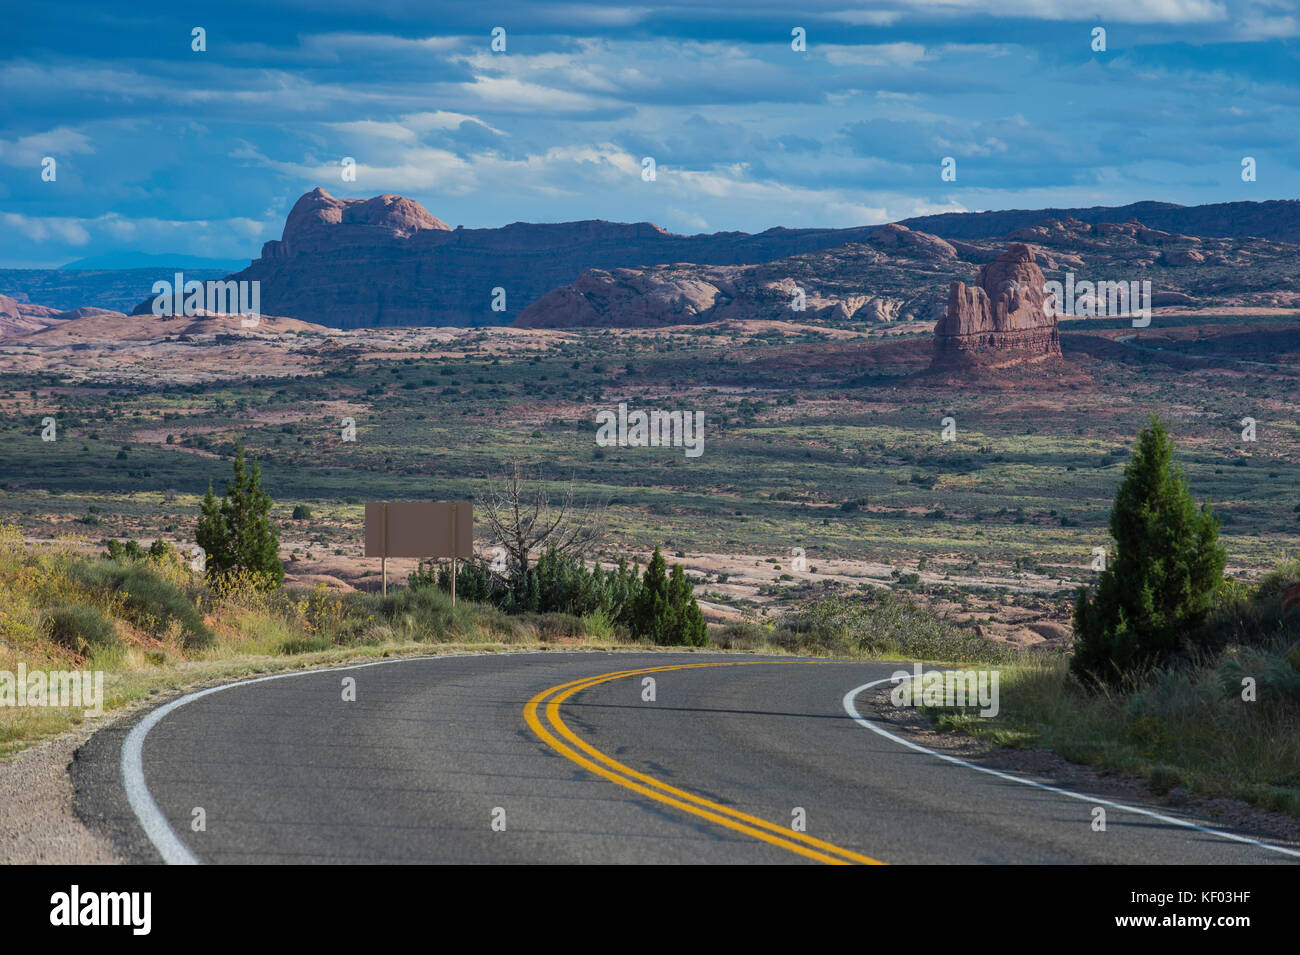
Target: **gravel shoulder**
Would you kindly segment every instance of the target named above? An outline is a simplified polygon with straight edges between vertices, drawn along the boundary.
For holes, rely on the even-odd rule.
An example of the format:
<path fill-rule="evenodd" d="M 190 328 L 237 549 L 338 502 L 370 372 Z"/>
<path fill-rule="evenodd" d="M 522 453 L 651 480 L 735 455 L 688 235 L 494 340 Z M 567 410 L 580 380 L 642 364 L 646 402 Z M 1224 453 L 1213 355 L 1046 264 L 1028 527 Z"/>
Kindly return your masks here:
<path fill-rule="evenodd" d="M 106 837 L 88 827 L 75 811 L 74 788 L 69 769 L 76 759 L 78 749 L 99 731 L 138 712 L 139 708 L 131 707 L 89 722 L 73 731 L 32 746 L 0 764 L 0 865 L 111 865 L 124 863 Z"/>

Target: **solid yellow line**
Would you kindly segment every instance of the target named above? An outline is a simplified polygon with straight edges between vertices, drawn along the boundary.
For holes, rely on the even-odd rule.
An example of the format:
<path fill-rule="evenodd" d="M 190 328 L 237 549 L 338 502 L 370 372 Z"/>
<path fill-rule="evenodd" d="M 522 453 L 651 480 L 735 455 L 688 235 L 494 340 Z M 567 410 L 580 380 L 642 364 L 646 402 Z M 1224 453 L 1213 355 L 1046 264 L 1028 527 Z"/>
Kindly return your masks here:
<path fill-rule="evenodd" d="M 572 681 L 549 688 L 531 699 L 524 708 L 525 721 L 541 739 L 562 755 L 591 772 L 645 796 L 808 858 L 831 864 L 885 864 L 880 861 L 697 796 L 632 769 L 596 749 L 576 735 L 559 716 L 560 705 L 572 695 L 592 686 L 629 676 L 693 668 L 811 662 L 807 661 L 739 661 L 735 662 L 684 664 L 626 670 Z M 538 716 L 539 706 L 553 694 L 557 694 L 546 704 L 545 717 L 560 734 L 588 755 L 576 751 L 549 731 Z"/>
<path fill-rule="evenodd" d="M 840 854 L 853 861 L 868 864 L 882 864 L 876 860 L 813 837 L 702 798 L 632 769 L 596 749 L 573 733 L 559 716 L 559 707 L 567 698 L 585 688 L 625 676 L 636 675 L 648 672 L 718 666 L 769 665 L 808 663 L 812 661 L 738 661 L 723 663 L 687 664 L 650 668 L 601 676 L 581 681 L 550 700 L 545 711 L 548 718 L 564 737 L 615 772 L 626 775 L 678 798 L 687 800 L 716 811 L 723 812 L 744 823 L 766 829 L 786 839 L 793 839 L 823 850 Z"/>
<path fill-rule="evenodd" d="M 631 768 L 596 749 L 576 735 L 559 716 L 559 706 L 572 695 L 591 686 L 624 676 L 667 670 L 711 666 L 757 665 L 758 661 L 741 663 L 698 664 L 655 668 L 651 670 L 593 678 L 571 687 L 551 699 L 546 705 L 545 715 L 564 738 L 615 772 L 628 776 L 677 798 L 687 800 L 708 808 L 725 813 L 746 824 L 763 828 L 786 839 L 793 839 L 823 850 L 841 854 L 855 861 L 870 864 L 877 861 L 824 841 L 711 801 L 677 788 Z"/>

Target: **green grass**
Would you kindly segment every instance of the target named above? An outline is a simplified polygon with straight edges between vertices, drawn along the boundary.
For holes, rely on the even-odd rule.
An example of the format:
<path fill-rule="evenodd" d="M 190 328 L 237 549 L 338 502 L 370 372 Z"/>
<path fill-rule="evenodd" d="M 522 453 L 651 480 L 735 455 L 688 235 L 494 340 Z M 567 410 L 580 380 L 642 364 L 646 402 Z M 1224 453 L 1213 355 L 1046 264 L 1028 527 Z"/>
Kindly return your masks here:
<path fill-rule="evenodd" d="M 987 719 L 936 713 L 936 725 L 971 733 L 997 746 L 1048 748 L 1073 761 L 1143 777 L 1151 791 L 1162 796 L 1177 785 L 1199 795 L 1236 797 L 1268 809 L 1300 815 L 1300 706 L 1249 705 L 1223 689 L 1214 670 L 1170 675 L 1155 689 L 1094 695 L 1081 690 L 1069 677 L 1065 660 L 1013 665 L 1001 670 L 1001 709 L 997 717 Z"/>
<path fill-rule="evenodd" d="M 1025 656 L 1000 669 L 1000 710 L 995 717 L 979 718 L 969 709 L 927 708 L 934 725 L 980 737 L 995 746 L 1048 748 L 1073 761 L 1140 776 L 1154 794 L 1164 796 L 1178 786 L 1198 795 L 1236 797 L 1270 810 L 1300 815 L 1300 610 L 1282 613 L 1279 591 L 1300 578 L 1300 564 L 1290 561 L 1253 588 L 1229 585 L 1222 589 L 1218 605 L 1198 635 L 1199 649 L 1168 668 L 1134 676 L 1120 689 L 1088 690 L 1070 675 L 1066 657 Z M 1251 684 L 1254 698 L 1248 700 L 1245 680 Z"/>

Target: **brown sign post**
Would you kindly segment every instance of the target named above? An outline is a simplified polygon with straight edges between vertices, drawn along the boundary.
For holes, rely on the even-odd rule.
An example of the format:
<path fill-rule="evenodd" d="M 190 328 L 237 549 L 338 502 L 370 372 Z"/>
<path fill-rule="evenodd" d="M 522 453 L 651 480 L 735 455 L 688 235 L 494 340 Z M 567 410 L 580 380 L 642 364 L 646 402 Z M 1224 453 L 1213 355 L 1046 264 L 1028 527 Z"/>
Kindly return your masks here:
<path fill-rule="evenodd" d="M 448 558 L 452 559 L 451 590 L 453 606 L 455 601 L 455 585 L 458 559 L 473 556 L 473 506 L 471 502 L 443 502 L 408 501 L 365 503 L 365 557 L 381 557 L 383 595 L 386 595 L 386 561 L 387 557 Z"/>

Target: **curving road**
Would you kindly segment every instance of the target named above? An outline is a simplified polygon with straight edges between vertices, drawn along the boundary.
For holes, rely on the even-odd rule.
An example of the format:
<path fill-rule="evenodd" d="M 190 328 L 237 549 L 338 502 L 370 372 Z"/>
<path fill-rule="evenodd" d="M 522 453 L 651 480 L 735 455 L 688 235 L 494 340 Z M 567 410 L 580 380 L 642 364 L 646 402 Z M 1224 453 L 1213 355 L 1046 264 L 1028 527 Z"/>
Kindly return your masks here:
<path fill-rule="evenodd" d="M 1300 853 L 1217 831 L 1181 817 L 1027 783 L 919 749 L 873 723 L 865 687 L 899 670 L 898 664 L 808 661 L 699 654 L 547 653 L 409 659 L 253 680 L 192 694 L 151 712 L 134 726 L 100 731 L 79 753 L 73 769 L 81 815 L 105 830 L 132 861 L 228 863 L 1145 863 L 1295 863 Z M 1091 827 L 1096 805 L 1107 807 L 1106 832 Z M 355 701 L 344 701 L 344 680 L 355 680 Z M 791 827 L 799 809 L 807 823 L 803 832 Z"/>

